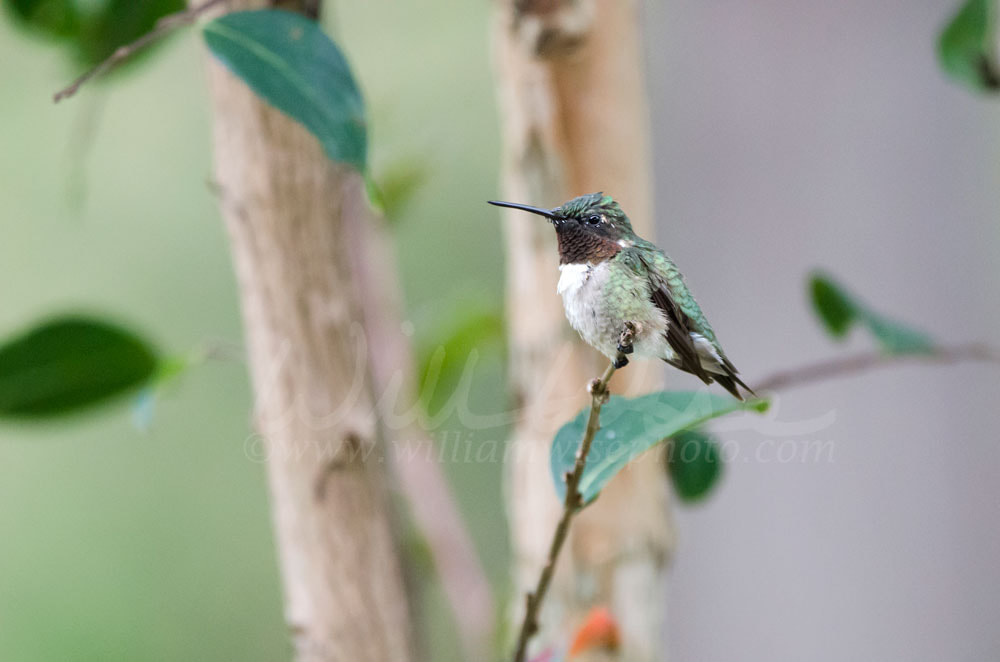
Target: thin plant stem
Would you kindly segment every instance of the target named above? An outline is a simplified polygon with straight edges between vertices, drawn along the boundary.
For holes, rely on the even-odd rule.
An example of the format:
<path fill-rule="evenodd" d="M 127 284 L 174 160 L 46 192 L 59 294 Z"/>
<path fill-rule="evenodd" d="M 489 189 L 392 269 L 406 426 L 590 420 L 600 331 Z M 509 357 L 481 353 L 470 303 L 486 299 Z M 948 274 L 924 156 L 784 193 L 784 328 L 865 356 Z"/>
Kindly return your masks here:
<path fill-rule="evenodd" d="M 618 366 L 624 366 L 627 361 L 622 348 L 630 347 L 634 329 L 628 324 L 620 337 L 618 356 L 608 366 L 600 378 L 592 381 L 588 386 L 592 401 L 586 426 L 575 456 L 574 467 L 564 475 L 566 488 L 562 512 L 549 547 L 546 561 L 534 590 L 527 594 L 525 614 L 518 636 L 513 662 L 525 662 L 528 644 L 531 638 L 538 630 L 538 617 L 540 609 L 552 580 L 560 552 L 568 535 L 573 518 L 583 504 L 579 488 L 593 440 L 600 427 L 599 419 L 601 408 L 608 398 L 608 384 Z"/>
<path fill-rule="evenodd" d="M 207 0 L 200 4 L 178 12 L 161 17 L 152 30 L 130 43 L 119 47 L 107 58 L 74 80 L 71 84 L 53 94 L 53 101 L 57 103 L 63 99 L 73 96 L 87 82 L 106 73 L 139 51 L 169 34 L 179 27 L 193 23 L 199 16 L 210 9 L 228 0 Z"/>

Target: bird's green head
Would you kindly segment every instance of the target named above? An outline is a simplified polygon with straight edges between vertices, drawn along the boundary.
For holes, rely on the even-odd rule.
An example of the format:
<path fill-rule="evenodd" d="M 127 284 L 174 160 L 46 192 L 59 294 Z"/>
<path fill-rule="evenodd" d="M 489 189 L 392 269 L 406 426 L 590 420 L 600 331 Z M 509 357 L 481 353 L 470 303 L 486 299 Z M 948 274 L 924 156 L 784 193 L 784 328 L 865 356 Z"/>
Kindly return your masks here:
<path fill-rule="evenodd" d="M 553 223 L 558 235 L 561 263 L 601 262 L 614 256 L 635 237 L 630 221 L 616 201 L 611 197 L 599 192 L 577 197 L 553 209 L 547 209 L 514 203 L 495 201 L 488 201 L 493 205 L 523 210 L 546 217 Z"/>
<path fill-rule="evenodd" d="M 577 197 L 559 206 L 552 211 L 568 220 L 574 220 L 600 234 L 619 237 L 627 235 L 633 232 L 629 219 L 616 201 L 610 196 L 598 192 Z"/>

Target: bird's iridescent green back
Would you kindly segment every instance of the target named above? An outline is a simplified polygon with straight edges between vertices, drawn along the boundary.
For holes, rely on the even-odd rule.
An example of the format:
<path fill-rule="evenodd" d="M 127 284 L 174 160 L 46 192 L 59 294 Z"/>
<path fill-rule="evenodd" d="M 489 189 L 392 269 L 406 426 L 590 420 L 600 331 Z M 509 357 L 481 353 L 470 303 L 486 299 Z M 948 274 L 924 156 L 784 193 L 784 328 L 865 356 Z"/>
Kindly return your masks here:
<path fill-rule="evenodd" d="M 682 274 L 672 260 L 651 242 L 636 236 L 632 246 L 623 248 L 618 257 L 638 272 L 646 275 L 654 285 L 666 289 L 674 303 L 689 320 L 693 330 L 701 334 L 707 339 L 721 352 L 715 333 L 694 297 L 684 281 Z"/>

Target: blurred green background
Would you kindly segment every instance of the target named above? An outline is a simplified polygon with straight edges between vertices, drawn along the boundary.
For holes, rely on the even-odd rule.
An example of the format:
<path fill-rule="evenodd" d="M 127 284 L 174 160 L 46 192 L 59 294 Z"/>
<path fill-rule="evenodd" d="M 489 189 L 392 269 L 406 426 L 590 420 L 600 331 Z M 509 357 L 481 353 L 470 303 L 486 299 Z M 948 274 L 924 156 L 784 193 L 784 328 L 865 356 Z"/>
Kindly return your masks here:
<path fill-rule="evenodd" d="M 0 660 L 276 660 L 288 657 L 263 467 L 244 456 L 251 404 L 244 364 L 216 360 L 188 373 L 159 399 L 148 433 L 133 425 L 127 405 L 49 424 L 0 424 L 0 649 Z M 83 89 L 77 97 L 54 106 L 50 95 L 81 72 L 55 42 L 17 30 L 4 15 L 0 21 L 0 193 L 4 226 L 0 249 L 0 335 L 6 336 L 45 315 L 66 309 L 109 313 L 144 330 L 167 352 L 185 354 L 211 341 L 241 342 L 240 321 L 225 233 L 207 183 L 210 178 L 210 120 L 198 30 L 183 30 L 135 65 Z M 339 3 L 327 22 L 351 59 L 370 106 L 374 175 L 418 169 L 422 185 L 393 219 L 415 340 L 426 346 L 468 308 L 498 310 L 502 304 L 500 234 L 493 212 L 471 217 L 460 210 L 485 209 L 484 200 L 495 197 L 498 159 L 497 126 L 487 48 L 487 3 L 438 2 L 445 21 L 412 3 Z M 506 588 L 506 540 L 497 463 L 471 463 L 449 472 L 496 589 Z M 483 412 L 502 410 L 504 400 L 499 352 L 486 352 L 477 369 L 471 408 Z M 423 597 L 435 659 L 450 659 L 457 651 L 444 603 L 431 577 Z M 503 439 L 504 430 L 464 432 L 447 424 L 438 433 L 466 440 Z M 462 96 L 451 97 L 426 79 L 428 70 L 449 81 Z"/>

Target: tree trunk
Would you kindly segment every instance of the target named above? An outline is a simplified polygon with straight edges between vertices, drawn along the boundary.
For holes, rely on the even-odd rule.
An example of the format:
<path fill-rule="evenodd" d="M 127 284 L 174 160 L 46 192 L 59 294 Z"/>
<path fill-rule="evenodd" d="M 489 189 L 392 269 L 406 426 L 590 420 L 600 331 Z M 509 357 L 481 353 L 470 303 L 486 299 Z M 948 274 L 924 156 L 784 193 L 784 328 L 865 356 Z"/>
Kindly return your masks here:
<path fill-rule="evenodd" d="M 407 603 L 385 489 L 386 450 L 381 441 L 369 375 L 356 278 L 349 264 L 345 227 L 365 219 L 349 217 L 365 193 L 359 174 L 329 161 L 316 140 L 302 126 L 268 105 L 218 63 L 208 62 L 214 117 L 215 173 L 236 268 L 256 402 L 254 412 L 262 452 L 266 454 L 287 621 L 299 661 L 383 662 L 412 660 L 412 636 Z M 249 0 L 232 0 L 229 9 L 257 8 L 266 3 Z"/>
<path fill-rule="evenodd" d="M 503 131 L 503 188 L 507 200 L 552 207 L 574 196 L 601 190 L 618 199 L 640 234 L 650 238 L 653 226 L 648 124 L 635 0 L 503 0 L 497 4 L 494 29 L 494 54 Z M 522 594 L 537 580 L 560 508 L 549 472 L 548 448 L 558 427 L 587 405 L 586 383 L 600 374 L 607 360 L 581 343 L 566 322 L 556 291 L 558 256 L 551 226 L 525 214 L 505 212 L 509 324 L 513 385 L 523 413 L 515 432 L 515 460 L 508 465 L 508 507 L 515 558 L 515 585 Z M 622 630 L 621 660 L 661 660 L 664 572 L 674 543 L 664 470 L 651 456 L 635 463 L 612 482 L 576 520 L 548 598 L 542 608 L 540 628 L 533 650 L 564 649 L 591 605 L 608 605 Z M 617 374 L 611 385 L 614 392 L 645 390 L 657 384 L 658 365 L 633 363 Z M 515 605 L 518 623 L 525 607 L 521 599 Z"/>
<path fill-rule="evenodd" d="M 353 269 L 358 279 L 372 375 L 387 440 L 395 450 L 394 474 L 406 496 L 410 515 L 432 554 L 437 576 L 451 608 L 465 661 L 481 660 L 491 644 L 495 619 L 492 591 L 477 552 L 450 490 L 438 456 L 434 453 L 435 443 L 426 430 L 423 410 L 420 405 L 413 350 L 403 331 L 401 288 L 394 248 L 384 221 L 373 214 L 364 200 L 358 200 L 358 209 L 351 215 L 365 220 L 345 228 L 350 243 Z"/>

